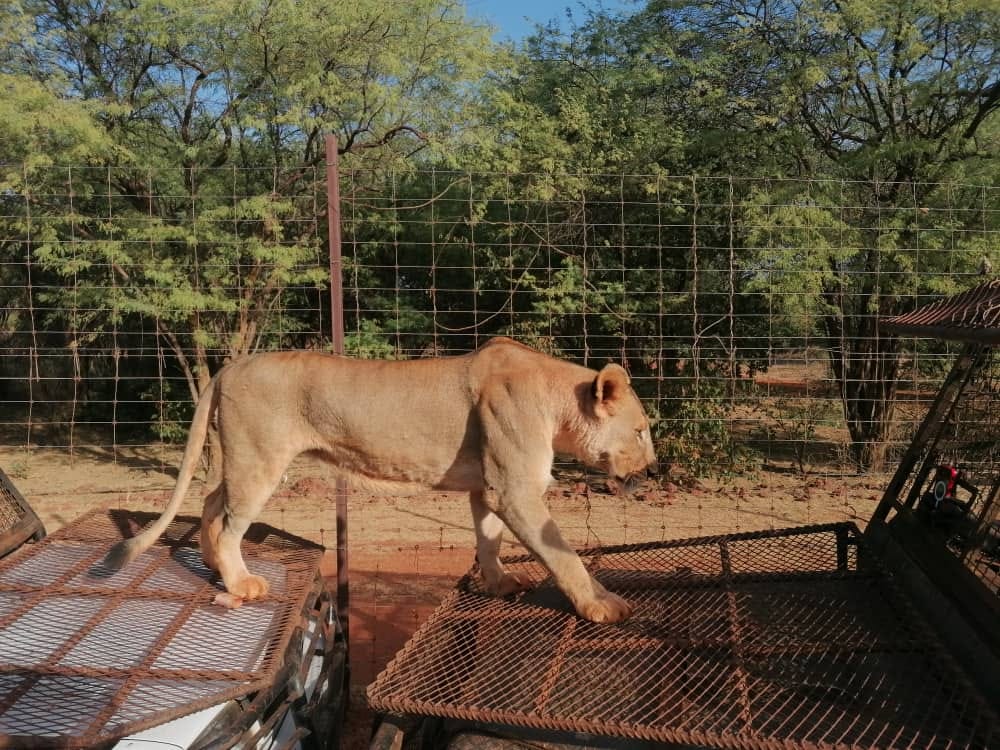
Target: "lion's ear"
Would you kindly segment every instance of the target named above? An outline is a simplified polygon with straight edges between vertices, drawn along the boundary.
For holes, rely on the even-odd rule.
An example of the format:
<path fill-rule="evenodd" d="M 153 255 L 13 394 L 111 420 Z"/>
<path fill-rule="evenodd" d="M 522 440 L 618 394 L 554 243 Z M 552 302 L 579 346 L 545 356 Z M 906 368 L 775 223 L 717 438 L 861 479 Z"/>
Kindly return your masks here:
<path fill-rule="evenodd" d="M 595 400 L 594 411 L 600 418 L 615 414 L 617 403 L 624 395 L 630 384 L 630 378 L 625 369 L 616 364 L 607 364 L 599 372 L 593 384 L 593 395 Z"/>

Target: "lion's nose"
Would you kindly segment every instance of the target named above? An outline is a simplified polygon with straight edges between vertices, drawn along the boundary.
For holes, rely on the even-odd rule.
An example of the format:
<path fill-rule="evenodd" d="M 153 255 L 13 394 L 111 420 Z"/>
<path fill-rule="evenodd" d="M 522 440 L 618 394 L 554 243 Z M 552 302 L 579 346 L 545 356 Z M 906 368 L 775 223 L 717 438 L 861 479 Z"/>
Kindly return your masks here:
<path fill-rule="evenodd" d="M 646 473 L 648 477 L 656 477 L 659 473 L 659 466 L 657 461 L 653 459 L 653 461 L 646 465 Z"/>

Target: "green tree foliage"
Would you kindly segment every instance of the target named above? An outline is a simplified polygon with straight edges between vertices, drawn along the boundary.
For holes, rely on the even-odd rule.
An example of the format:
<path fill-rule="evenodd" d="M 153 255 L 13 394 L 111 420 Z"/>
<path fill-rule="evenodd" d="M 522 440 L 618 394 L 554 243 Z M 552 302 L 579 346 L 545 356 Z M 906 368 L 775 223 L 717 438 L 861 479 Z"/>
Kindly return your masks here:
<path fill-rule="evenodd" d="M 463 350 L 498 332 L 592 363 L 623 356 L 658 405 L 678 456 L 711 443 L 726 454 L 726 411 L 738 399 L 737 376 L 765 365 L 771 336 L 825 338 L 859 466 L 878 464 L 900 375 L 899 343 L 878 335 L 876 318 L 908 308 L 920 294 L 951 292 L 987 257 L 998 267 L 996 196 L 964 187 L 997 183 L 1000 6 L 987 0 L 649 0 L 618 12 L 592 11 L 537 30 L 524 46 L 496 49 L 456 0 L 362 1 L 334 6 L 316 0 L 17 0 L 0 8 L 0 154 L 5 206 L 2 240 L 9 274 L 32 273 L 32 296 L 5 285 L 8 329 L 15 316 L 44 314 L 74 352 L 152 331 L 195 397 L 218 364 L 264 345 L 319 345 L 299 333 L 318 330 L 326 265 L 322 222 L 323 135 L 337 133 L 342 157 L 349 350 L 369 357 Z M 74 355 L 73 371 L 100 364 Z"/>
<path fill-rule="evenodd" d="M 427 0 L 393 4 L 364 0 L 334 7 L 318 0 L 19 0 L 0 9 L 0 83 L 8 94 L 0 108 L 0 162 L 12 165 L 2 176 L 20 202 L 12 220 L 21 230 L 9 250 L 49 279 L 35 300 L 67 318 L 50 324 L 70 331 L 70 345 L 82 348 L 115 333 L 152 327 L 186 379 L 195 401 L 218 365 L 265 345 L 316 345 L 295 332 L 317 330 L 319 321 L 301 319 L 324 305 L 326 256 L 323 238 L 324 135 L 336 133 L 343 165 L 377 171 L 436 158 L 462 145 L 463 132 L 454 125 L 475 115 L 479 99 L 475 87 L 491 52 L 486 30 L 465 19 L 460 2 Z M 36 199 L 45 193 L 65 196 L 62 203 Z M 55 163 L 72 166 L 61 170 L 35 169 Z"/>
<path fill-rule="evenodd" d="M 856 461 L 864 467 L 881 465 L 900 373 L 899 342 L 878 333 L 878 318 L 902 312 L 919 293 L 955 291 L 941 275 L 973 274 L 983 258 L 1000 254 L 983 227 L 996 228 L 996 206 L 984 205 L 985 196 L 960 186 L 963 182 L 993 182 L 1000 135 L 997 113 L 1000 108 L 1000 6 L 975 0 L 943 4 L 920 1 L 882 0 L 858 2 L 815 0 L 803 3 L 716 3 L 716 15 L 749 49 L 771 49 L 775 53 L 759 113 L 773 117 L 778 126 L 796 131 L 808 151 L 799 153 L 799 166 L 809 176 L 833 177 L 835 182 L 804 186 L 788 183 L 775 193 L 761 192 L 751 213 L 751 245 L 764 248 L 762 255 L 777 300 L 792 300 L 787 291 L 808 288 L 832 356 L 833 373 L 840 388 Z M 766 207 L 777 203 L 786 207 L 773 212 Z"/>
<path fill-rule="evenodd" d="M 52 212 L 71 213 L 64 207 L 56 208 L 65 169 L 53 166 L 64 158 L 84 167 L 112 157 L 116 150 L 112 140 L 98 122 L 100 104 L 61 97 L 50 84 L 16 72 L 0 72 L 0 161 L 8 162 L 0 165 L 0 344 L 8 354 L 0 365 L 4 380 L 4 401 L 11 402 L 49 398 L 64 400 L 66 395 L 57 393 L 58 378 L 71 378 L 80 358 L 71 337 L 64 333 L 68 323 L 46 308 L 45 294 L 60 287 L 61 280 L 27 263 L 34 257 L 32 248 L 60 241 L 67 222 L 48 220 Z M 38 356 L 39 346 L 67 352 L 67 357 L 45 359 Z M 18 393 L 15 384 L 24 378 L 32 392 Z M 12 27 L 0 25 L 0 40 L 6 38 Z"/>
<path fill-rule="evenodd" d="M 488 49 L 486 31 L 465 19 L 460 3 L 449 0 L 420 0 L 396 5 L 364 0 L 335 8 L 316 0 L 21 0 L 3 12 L 31 32 L 8 40 L 5 58 L 37 78 L 60 77 L 71 96 L 118 105 L 119 113 L 102 118 L 109 131 L 147 165 L 215 167 L 248 161 L 281 169 L 319 163 L 323 157 L 322 134 L 337 132 L 343 153 L 362 155 L 379 164 L 426 149 L 440 150 L 454 145 L 453 122 L 461 121 L 476 95 L 472 84 L 481 74 Z"/>
<path fill-rule="evenodd" d="M 644 171 L 657 176 L 682 228 L 664 231 L 650 247 L 672 247 L 668 267 L 687 270 L 666 279 L 666 288 L 699 299 L 691 307 L 681 359 L 697 364 L 699 354 L 755 363 L 758 353 L 704 350 L 703 326 L 734 312 L 714 306 L 727 293 L 746 292 L 736 297 L 748 313 L 766 309 L 786 314 L 778 323 L 787 333 L 826 337 L 857 462 L 866 468 L 880 464 L 900 373 L 898 341 L 878 335 L 877 319 L 909 307 L 916 294 L 953 291 L 954 278 L 973 273 L 984 256 L 998 263 L 995 244 L 996 208 L 961 185 L 995 183 L 1000 132 L 1000 6 L 984 0 L 961 0 L 943 5 L 926 0 L 723 0 L 719 2 L 651 0 L 634 13 L 592 15 L 565 33 L 556 26 L 540 30 L 506 87 L 522 104 L 507 126 L 525 136 L 541 120 L 549 124 L 542 131 L 559 142 L 557 169 Z M 694 194 L 661 175 L 678 173 L 755 175 L 813 180 L 737 181 L 735 186 L 704 178 Z M 751 343 L 764 333 L 748 316 L 737 339 Z M 628 268 L 606 253 L 588 261 L 588 268 Z M 568 265 L 558 288 L 564 295 L 579 258 Z M 591 180 L 582 190 L 595 197 L 609 194 Z"/>

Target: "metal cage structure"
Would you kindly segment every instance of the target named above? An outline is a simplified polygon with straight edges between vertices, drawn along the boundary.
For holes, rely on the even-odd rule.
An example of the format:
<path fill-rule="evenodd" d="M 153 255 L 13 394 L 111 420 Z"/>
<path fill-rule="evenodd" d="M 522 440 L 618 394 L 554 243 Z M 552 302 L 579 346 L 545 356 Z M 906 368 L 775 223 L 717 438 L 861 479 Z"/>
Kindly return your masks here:
<path fill-rule="evenodd" d="M 985 651 L 1000 656 L 1000 506 L 1000 279 L 993 279 L 963 293 L 883 321 L 883 330 L 898 335 L 920 336 L 965 344 L 887 487 L 869 527 L 871 536 L 885 540 L 891 550 L 900 550 L 946 603 L 934 605 L 933 611 L 951 611 L 973 631 L 963 641 L 980 641 L 987 647 L 969 660 L 970 667 L 981 672 L 996 695 L 1000 694 L 1000 670 L 985 667 Z"/>
<path fill-rule="evenodd" d="M 506 562 L 537 582 L 535 590 L 502 600 L 484 595 L 473 569 L 369 688 L 369 702 L 381 714 L 372 747 L 389 747 L 416 733 L 426 747 L 509 748 L 549 741 L 561 746 L 727 748 L 983 748 L 1000 746 L 1000 618 L 1000 279 L 882 323 L 887 334 L 931 337 L 965 343 L 863 533 L 848 523 L 583 551 L 589 568 L 609 589 L 620 591 L 635 604 L 633 618 L 617 626 L 580 622 L 541 566 L 524 556 Z"/>
<path fill-rule="evenodd" d="M 82 516 L 36 544 L 23 545 L 0 561 L 0 748 L 62 748 L 109 747 L 119 740 L 204 710 L 213 712 L 206 727 L 186 746 L 194 748 L 258 747 L 290 716 L 293 723 L 290 747 L 317 748 L 336 747 L 346 698 L 346 646 L 334 606 L 334 592 L 319 571 L 324 548 L 264 524 L 252 524 L 244 543 L 250 568 L 267 578 L 272 587 L 267 599 L 230 610 L 212 602 L 220 590 L 215 574 L 203 565 L 197 550 L 199 518 L 177 517 L 155 545 L 122 571 L 109 571 L 100 563 L 110 544 L 155 518 L 155 514 L 97 509 Z"/>

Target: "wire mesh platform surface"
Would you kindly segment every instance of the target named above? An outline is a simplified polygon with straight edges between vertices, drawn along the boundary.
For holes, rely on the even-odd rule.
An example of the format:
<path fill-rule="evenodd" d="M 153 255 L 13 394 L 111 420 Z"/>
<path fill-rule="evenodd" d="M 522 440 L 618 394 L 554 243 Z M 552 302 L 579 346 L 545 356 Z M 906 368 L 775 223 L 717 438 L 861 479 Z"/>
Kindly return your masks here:
<path fill-rule="evenodd" d="M 1000 277 L 982 283 L 964 292 L 922 306 L 910 312 L 884 319 L 879 323 L 884 330 L 900 335 L 933 336 L 948 340 L 966 341 L 976 344 L 1000 345 Z"/>
<path fill-rule="evenodd" d="M 289 641 L 316 586 L 322 548 L 259 523 L 252 526 L 242 545 L 249 569 L 268 580 L 271 589 L 266 599 L 231 610 L 211 603 L 222 586 L 202 563 L 196 541 L 200 521 L 193 518 L 177 518 L 156 545 L 121 571 L 110 573 L 99 564 L 111 544 L 156 517 L 152 514 L 94 511 L 47 538 L 0 561 L 0 747 L 90 747 L 267 687 L 280 669 Z"/>
<path fill-rule="evenodd" d="M 483 594 L 474 570 L 443 603 L 369 688 L 369 703 L 378 711 L 712 747 L 749 748 L 1000 748 L 1000 726 L 993 709 L 966 679 L 867 548 L 853 524 L 833 525 L 609 548 L 583 555 L 593 573 L 607 587 L 631 600 L 635 614 L 621 625 L 599 625 L 578 619 L 543 569 L 526 556 L 507 561 L 508 569 L 528 574 L 540 586 L 514 598 L 498 599 Z"/>

